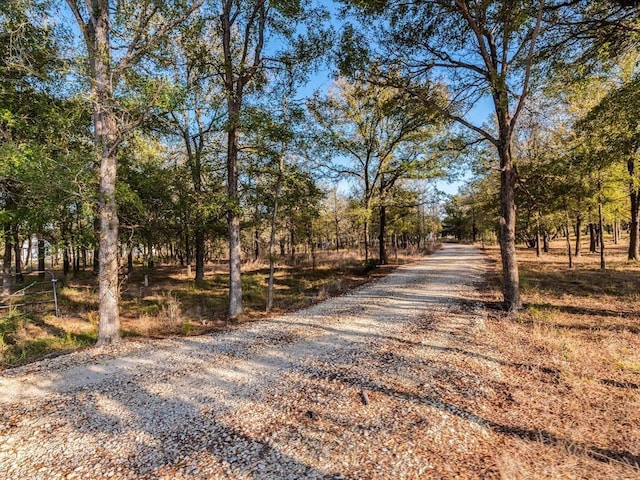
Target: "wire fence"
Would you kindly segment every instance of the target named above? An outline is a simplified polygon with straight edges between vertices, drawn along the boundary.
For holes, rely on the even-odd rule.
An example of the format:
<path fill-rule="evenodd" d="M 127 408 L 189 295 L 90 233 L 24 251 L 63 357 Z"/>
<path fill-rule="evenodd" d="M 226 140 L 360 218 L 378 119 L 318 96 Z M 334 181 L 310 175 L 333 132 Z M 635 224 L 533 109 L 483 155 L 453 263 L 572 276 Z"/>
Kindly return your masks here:
<path fill-rule="evenodd" d="M 53 272 L 47 270 L 18 274 L 0 274 L 0 315 L 5 315 L 16 310 L 22 314 L 31 313 L 54 313 L 56 317 L 60 316 L 58 303 L 57 288 L 57 280 Z"/>

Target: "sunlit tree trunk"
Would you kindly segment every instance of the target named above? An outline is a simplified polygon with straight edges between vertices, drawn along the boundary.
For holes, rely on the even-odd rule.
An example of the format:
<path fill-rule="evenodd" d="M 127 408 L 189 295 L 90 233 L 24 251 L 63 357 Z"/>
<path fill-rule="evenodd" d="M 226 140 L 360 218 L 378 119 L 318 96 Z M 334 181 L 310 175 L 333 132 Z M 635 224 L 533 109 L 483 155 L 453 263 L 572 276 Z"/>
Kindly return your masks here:
<path fill-rule="evenodd" d="M 546 230 L 543 235 L 543 251 L 546 253 L 550 252 L 549 251 L 549 234 Z"/>
<path fill-rule="evenodd" d="M 516 242 L 516 214 L 515 193 L 516 175 L 513 162 L 511 147 L 511 133 L 509 116 L 505 109 L 498 108 L 503 102 L 497 97 L 496 102 L 500 132 L 500 140 L 497 145 L 500 160 L 501 182 L 500 196 L 501 200 L 500 237 L 501 254 L 503 271 L 503 291 L 506 309 L 511 312 L 519 310 L 522 306 L 520 297 L 519 276 L 515 240 Z"/>
<path fill-rule="evenodd" d="M 600 254 L 600 267 L 602 270 L 606 269 L 605 247 L 604 240 L 604 223 L 602 205 L 601 199 L 598 204 L 599 222 L 599 232 Z"/>
<path fill-rule="evenodd" d="M 112 90 L 110 66 L 109 7 L 109 0 L 97 0 L 93 2 L 92 23 L 88 28 L 92 28 L 94 45 L 89 47 L 92 78 L 92 91 L 94 99 L 94 130 L 97 150 L 100 160 L 100 174 L 98 204 L 100 220 L 98 294 L 99 305 L 98 310 L 100 316 L 97 345 L 113 344 L 120 341 L 118 270 L 118 233 L 119 223 L 116 204 L 115 191 L 117 172 L 117 126 L 108 108 L 111 104 Z"/>
<path fill-rule="evenodd" d="M 227 141 L 227 193 L 230 204 L 228 215 L 229 253 L 229 295 L 228 316 L 233 319 L 241 316 L 243 312 L 241 274 L 241 249 L 239 203 L 238 188 L 238 168 L 237 123 L 239 116 L 239 108 L 231 98 L 228 103 L 231 117 Z"/>
<path fill-rule="evenodd" d="M 570 225 L 569 216 L 568 212 L 565 212 L 566 218 L 565 229 L 566 227 L 566 240 L 568 259 L 569 268 L 573 268 L 573 263 L 572 252 L 570 234 Z"/>
<path fill-rule="evenodd" d="M 279 199 L 283 175 L 284 173 L 284 157 L 282 154 L 279 161 L 278 174 L 276 181 L 274 196 L 274 202 L 271 220 L 269 248 L 268 252 L 269 260 L 269 272 L 266 311 L 270 312 L 273 306 L 275 267 L 275 255 L 274 251 L 275 247 L 276 237 L 277 218 L 279 205 Z"/>
<path fill-rule="evenodd" d="M 240 118 L 245 88 L 262 69 L 262 54 L 267 16 L 267 1 L 261 0 L 243 6 L 243 2 L 231 0 L 221 0 L 222 11 L 219 17 L 222 37 L 223 57 L 223 71 L 224 87 L 227 100 L 227 191 L 229 206 L 227 215 L 228 225 L 229 257 L 229 292 L 228 315 L 231 319 L 241 317 L 243 313 L 242 296 L 241 267 L 240 208 L 238 185 L 238 133 L 240 126 Z M 246 26 L 237 30 L 238 13 L 246 6 L 249 10 Z M 237 50 L 235 43 L 239 38 L 235 35 L 240 35 L 239 42 L 243 46 Z M 252 50 L 249 55 L 250 44 L 254 44 Z"/>
<path fill-rule="evenodd" d="M 97 210 L 97 204 L 94 209 L 95 217 L 93 225 L 94 234 L 95 234 L 98 240 L 96 241 L 93 249 L 92 268 L 92 273 L 97 276 L 99 273 L 99 254 L 100 222 L 99 212 Z"/>
<path fill-rule="evenodd" d="M 382 174 L 380 181 L 379 195 L 380 195 L 379 202 L 380 200 L 379 213 L 379 261 L 380 265 L 384 265 L 388 264 L 388 259 L 385 242 L 386 232 L 386 213 L 384 180 L 384 176 Z"/>

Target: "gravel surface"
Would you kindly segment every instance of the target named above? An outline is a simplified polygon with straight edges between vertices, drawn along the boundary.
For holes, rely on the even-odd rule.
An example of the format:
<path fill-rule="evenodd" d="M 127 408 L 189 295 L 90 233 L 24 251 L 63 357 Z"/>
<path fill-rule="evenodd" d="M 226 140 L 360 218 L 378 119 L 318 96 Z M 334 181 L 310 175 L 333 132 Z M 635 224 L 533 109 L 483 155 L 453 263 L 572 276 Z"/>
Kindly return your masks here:
<path fill-rule="evenodd" d="M 126 342 L 113 348 L 90 349 L 0 373 L 0 479 L 166 479 L 170 478 L 219 479 L 364 479 L 445 478 L 483 476 L 479 470 L 464 470 L 464 459 L 474 457 L 479 447 L 493 433 L 477 416 L 447 401 L 433 385 L 442 373 L 432 361 L 436 356 L 454 354 L 459 339 L 483 327 L 483 310 L 469 302 L 474 284 L 481 279 L 484 267 L 482 254 L 471 246 L 449 245 L 439 252 L 345 295 L 269 321 L 246 324 L 220 334 L 146 342 Z M 483 383 L 477 378 L 465 376 L 462 367 L 455 381 L 468 383 L 469 395 L 483 395 Z M 488 376 L 501 374 L 487 364 Z M 445 455 L 456 461 L 443 463 Z"/>

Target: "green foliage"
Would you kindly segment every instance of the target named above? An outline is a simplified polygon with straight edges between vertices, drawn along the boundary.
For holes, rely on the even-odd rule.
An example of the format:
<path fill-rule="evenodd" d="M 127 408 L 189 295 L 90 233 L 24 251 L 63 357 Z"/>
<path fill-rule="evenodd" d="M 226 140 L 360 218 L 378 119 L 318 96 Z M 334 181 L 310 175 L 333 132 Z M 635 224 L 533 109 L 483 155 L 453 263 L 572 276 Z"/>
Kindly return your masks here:
<path fill-rule="evenodd" d="M 607 158 L 617 155 L 631 155 L 636 153 L 640 144 L 640 77 L 635 77 L 618 88 L 613 89 L 592 109 L 578 122 L 578 128 L 587 135 L 593 146 L 598 149 L 600 154 L 608 153 Z"/>

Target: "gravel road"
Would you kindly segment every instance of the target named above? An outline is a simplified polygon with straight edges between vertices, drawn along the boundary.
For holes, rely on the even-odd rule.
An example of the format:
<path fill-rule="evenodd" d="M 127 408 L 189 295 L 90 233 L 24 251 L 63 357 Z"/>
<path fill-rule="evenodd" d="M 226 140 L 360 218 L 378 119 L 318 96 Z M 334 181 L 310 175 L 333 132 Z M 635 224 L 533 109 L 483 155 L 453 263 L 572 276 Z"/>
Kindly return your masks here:
<path fill-rule="evenodd" d="M 483 312 L 467 301 L 485 269 L 480 251 L 464 245 L 446 245 L 444 249 L 421 261 L 401 267 L 388 276 L 345 295 L 269 321 L 247 324 L 213 335 L 146 342 L 127 342 L 117 347 L 90 349 L 0 373 L 0 479 L 165 479 L 172 478 L 217 479 L 369 479 L 442 478 L 432 474 L 443 450 L 463 456 L 490 433 L 480 420 L 440 398 L 429 385 L 440 373 L 430 360 L 449 351 L 454 340 L 483 327 Z M 482 385 L 469 378 L 471 392 L 482 391 Z"/>

